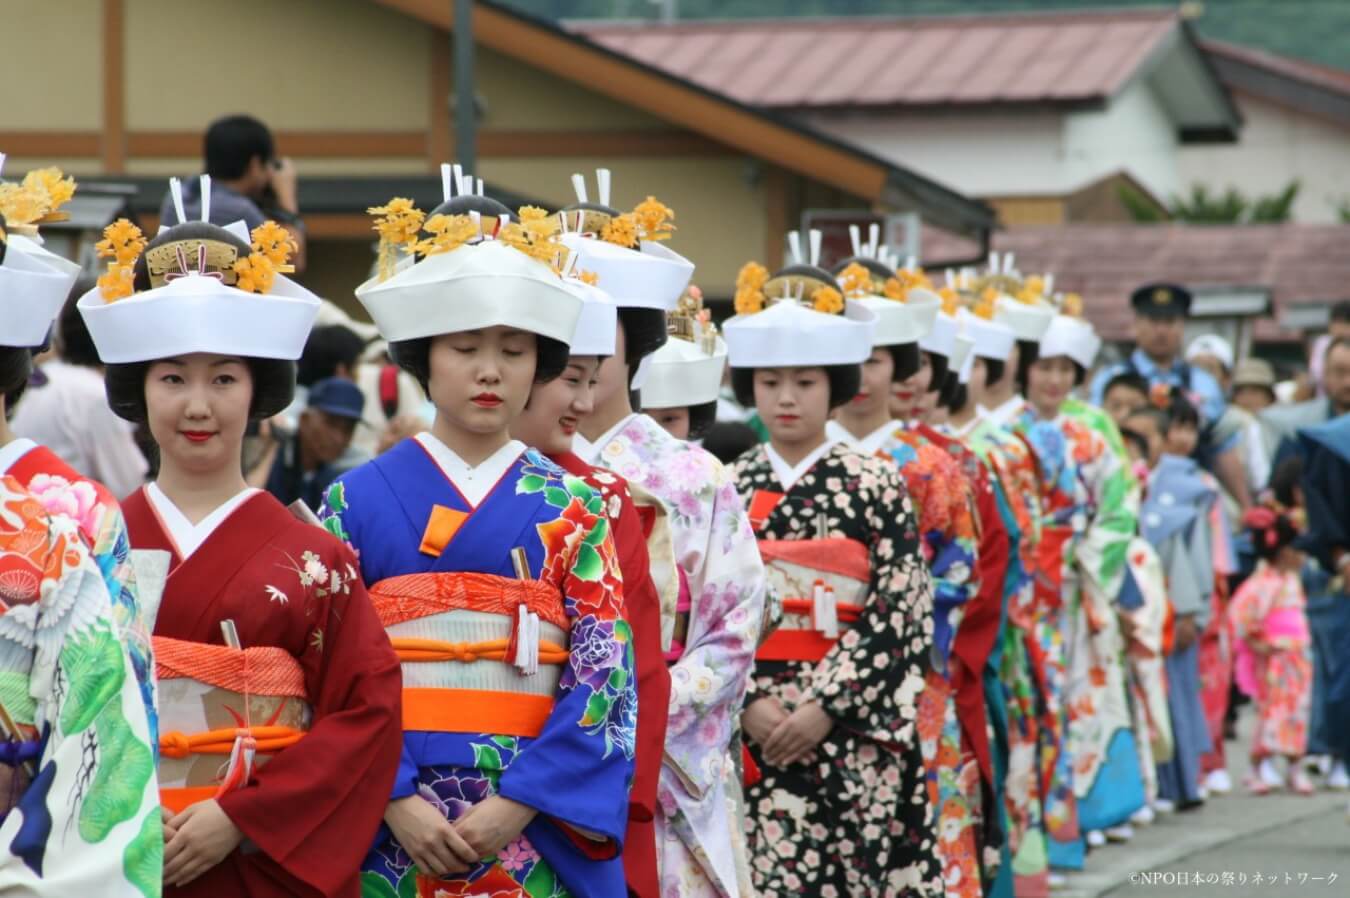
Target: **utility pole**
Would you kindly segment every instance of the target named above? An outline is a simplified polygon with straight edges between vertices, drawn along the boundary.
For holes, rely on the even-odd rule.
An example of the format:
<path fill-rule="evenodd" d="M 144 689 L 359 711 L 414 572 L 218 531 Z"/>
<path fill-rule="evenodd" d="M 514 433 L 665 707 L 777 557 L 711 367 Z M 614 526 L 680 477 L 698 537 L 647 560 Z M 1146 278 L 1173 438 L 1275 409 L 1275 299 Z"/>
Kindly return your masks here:
<path fill-rule="evenodd" d="M 468 172 L 476 172 L 476 120 L 473 9 L 473 0 L 449 0 L 453 5 L 453 23 L 452 44 L 455 108 L 454 121 L 456 162 Z"/>

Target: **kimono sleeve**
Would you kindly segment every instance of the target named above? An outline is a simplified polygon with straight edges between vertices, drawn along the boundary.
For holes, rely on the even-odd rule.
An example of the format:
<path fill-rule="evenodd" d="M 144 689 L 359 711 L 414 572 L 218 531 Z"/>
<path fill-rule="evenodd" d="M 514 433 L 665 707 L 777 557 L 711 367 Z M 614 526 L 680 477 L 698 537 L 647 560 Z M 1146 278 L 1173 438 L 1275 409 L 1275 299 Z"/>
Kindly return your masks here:
<path fill-rule="evenodd" d="M 710 506 L 709 527 L 700 535 L 700 563 L 689 579 L 694 617 L 690 623 L 689 641 L 681 658 L 671 668 L 671 711 L 665 747 L 667 770 L 678 776 L 683 787 L 692 797 L 701 798 L 722 778 L 736 716 L 744 702 L 764 611 L 766 586 L 762 560 L 748 518 L 728 474 L 720 464 L 713 463 L 706 502 Z"/>
<path fill-rule="evenodd" d="M 926 671 L 930 668 L 933 639 L 933 585 L 921 555 L 914 512 L 898 471 L 878 460 L 866 469 L 858 489 L 853 495 L 854 510 L 868 530 L 872 584 L 859 620 L 843 634 L 815 669 L 811 685 L 803 700 L 818 700 L 836 723 L 875 740 L 894 743 L 913 740 L 918 696 L 924 687 Z"/>
<path fill-rule="evenodd" d="M 315 584 L 304 598 L 314 611 L 300 660 L 313 713 L 310 729 L 302 738 L 255 772 L 252 784 L 219 798 L 220 807 L 261 851 L 242 856 L 246 880 L 256 876 L 288 883 L 299 894 L 298 882 L 321 894 L 334 894 L 354 873 L 372 842 L 386 806 L 402 746 L 400 666 L 359 576 L 351 553 L 314 531 L 314 538 L 328 544 L 320 553 L 331 576 L 326 584 Z M 292 601 L 297 608 L 305 606 L 298 596 Z"/>
<path fill-rule="evenodd" d="M 0 827 L 0 893 L 44 896 L 93 895 L 134 898 L 156 898 L 160 893 L 163 843 L 162 824 L 146 708 L 119 632 L 103 576 L 83 547 L 73 522 L 59 517 L 51 521 L 51 541 L 44 566 L 41 599 L 37 605 L 11 607 L 4 616 L 6 636 L 13 636 L 14 627 L 29 627 L 36 647 L 29 683 L 41 745 L 34 777 Z"/>
<path fill-rule="evenodd" d="M 1270 578 L 1259 571 L 1241 584 L 1228 608 L 1237 638 L 1244 641 L 1263 638 L 1264 619 L 1276 599 L 1276 589 Z"/>
<path fill-rule="evenodd" d="M 631 628 L 621 616 L 623 601 L 622 581 L 608 520 L 598 506 L 596 515 L 561 515 L 557 520 L 539 526 L 550 560 L 562 551 L 567 553 L 562 585 L 566 612 L 571 621 L 569 657 L 561 677 L 553 710 L 540 736 L 521 748 L 499 779 L 499 793 L 577 830 L 602 836 L 609 842 L 595 847 L 611 856 L 619 852 L 626 827 L 630 785 L 634 767 L 637 703 Z M 567 481 L 569 490 L 588 489 Z M 572 503 L 586 502 L 574 493 Z"/>
<path fill-rule="evenodd" d="M 1099 434 L 1084 428 L 1075 438 L 1083 443 L 1072 448 L 1073 453 L 1083 452 L 1080 475 L 1089 493 L 1089 513 L 1085 531 L 1078 542 L 1076 552 L 1079 570 L 1083 577 L 1085 596 L 1093 614 L 1099 617 L 1109 614 L 1120 592 L 1125 572 L 1126 555 L 1130 541 L 1136 533 L 1138 521 L 1139 491 L 1130 478 L 1122 459 L 1113 452 Z"/>

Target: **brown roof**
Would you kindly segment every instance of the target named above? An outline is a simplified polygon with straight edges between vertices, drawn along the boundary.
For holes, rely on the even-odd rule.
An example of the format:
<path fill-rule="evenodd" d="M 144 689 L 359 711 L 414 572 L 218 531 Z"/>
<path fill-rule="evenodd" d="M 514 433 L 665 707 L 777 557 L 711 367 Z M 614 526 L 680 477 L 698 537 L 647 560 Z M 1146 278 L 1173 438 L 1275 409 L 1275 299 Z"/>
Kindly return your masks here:
<path fill-rule="evenodd" d="M 1106 340 L 1130 340 L 1132 318 L 1128 298 L 1134 288 L 1150 280 L 1172 281 L 1194 287 L 1221 286 L 1270 289 L 1276 316 L 1288 306 L 1350 300 L 1350 225 L 1289 223 L 1277 225 L 1221 226 L 1173 224 L 1145 225 L 1094 224 L 1013 227 L 993 234 L 994 250 L 1014 253 L 1017 267 L 1024 272 L 1054 272 L 1056 288 L 1082 294 L 1087 315 Z M 969 259 L 975 249 L 972 243 L 925 229 L 922 255 L 927 264 L 949 259 Z M 1256 338 L 1264 340 L 1294 339 L 1298 334 L 1281 329 L 1272 318 L 1257 323 Z"/>
<path fill-rule="evenodd" d="M 931 18 L 850 18 L 657 23 L 571 22 L 566 26 L 602 45 L 750 105 L 783 108 L 858 106 L 918 106 L 1001 103 L 1056 104 L 1101 103 L 1123 87 L 1181 24 L 1176 10 L 1147 9 Z"/>
<path fill-rule="evenodd" d="M 1203 49 L 1212 56 L 1224 60 L 1231 60 L 1266 69 L 1271 72 L 1283 75 L 1289 78 L 1350 95 L 1350 71 L 1274 54 L 1260 49 L 1209 39 L 1200 42 Z"/>

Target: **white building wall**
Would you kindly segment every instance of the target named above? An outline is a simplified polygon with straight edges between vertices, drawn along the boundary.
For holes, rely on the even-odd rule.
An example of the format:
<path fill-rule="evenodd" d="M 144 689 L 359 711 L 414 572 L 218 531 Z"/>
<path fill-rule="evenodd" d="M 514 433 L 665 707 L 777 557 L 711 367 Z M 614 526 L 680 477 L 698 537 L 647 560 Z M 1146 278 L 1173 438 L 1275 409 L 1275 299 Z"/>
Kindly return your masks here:
<path fill-rule="evenodd" d="M 1175 128 L 1145 82 L 1129 87 L 1102 111 L 995 113 L 985 111 L 930 113 L 817 113 L 806 116 L 810 124 L 971 196 L 1060 196 L 1124 169 L 1152 190 L 1166 196 L 1178 186 Z"/>
<path fill-rule="evenodd" d="M 1338 201 L 1350 203 L 1350 130 L 1248 95 L 1234 93 L 1245 121 L 1238 144 L 1183 146 L 1179 158 L 1183 184 L 1203 183 L 1219 193 L 1234 185 L 1249 197 L 1275 194 L 1296 178 L 1301 181 L 1301 189 L 1293 211 L 1294 221 L 1328 224 L 1339 221 L 1336 205 Z"/>

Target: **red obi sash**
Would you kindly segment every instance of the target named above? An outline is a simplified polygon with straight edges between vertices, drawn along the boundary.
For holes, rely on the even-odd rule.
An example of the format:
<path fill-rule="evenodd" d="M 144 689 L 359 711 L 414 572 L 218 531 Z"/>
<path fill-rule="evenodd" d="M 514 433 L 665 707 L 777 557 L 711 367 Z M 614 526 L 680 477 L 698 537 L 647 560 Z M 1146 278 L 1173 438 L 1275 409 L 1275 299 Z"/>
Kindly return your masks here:
<path fill-rule="evenodd" d="M 854 539 L 836 537 L 810 540 L 760 540 L 759 545 L 770 589 L 783 597 L 784 619 L 782 625 L 761 644 L 755 659 L 763 661 L 819 661 L 828 653 L 842 631 L 859 619 L 870 583 L 870 557 L 866 546 Z"/>

